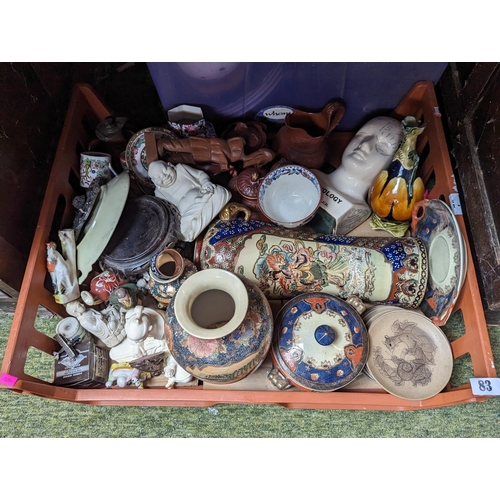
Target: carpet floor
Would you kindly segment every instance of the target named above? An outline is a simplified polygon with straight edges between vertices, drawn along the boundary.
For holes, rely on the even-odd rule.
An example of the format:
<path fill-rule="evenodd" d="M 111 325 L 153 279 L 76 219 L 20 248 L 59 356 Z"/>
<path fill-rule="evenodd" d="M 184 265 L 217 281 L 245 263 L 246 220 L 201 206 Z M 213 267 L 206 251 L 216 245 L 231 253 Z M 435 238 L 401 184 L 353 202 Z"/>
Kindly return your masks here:
<path fill-rule="evenodd" d="M 7 390 L 0 390 L 0 437 L 5 438 L 198 438 L 491 438 L 500 437 L 500 398 L 494 396 L 483 403 L 469 403 L 443 408 L 402 412 L 338 410 L 299 410 L 267 405 L 218 405 L 206 408 L 162 407 L 126 407 L 90 406 L 50 400 L 28 395 L 19 395 Z M 0 360 L 3 355 L 13 316 L 0 312 Z M 489 331 L 495 362 L 500 363 L 500 326 L 490 326 Z M 451 380 L 459 384 L 463 378 L 471 376 L 469 366 L 455 366 Z M 460 331 L 460 318 L 452 317 L 444 329 L 450 338 Z M 57 319 L 39 318 L 37 329 L 46 332 L 56 327 Z"/>

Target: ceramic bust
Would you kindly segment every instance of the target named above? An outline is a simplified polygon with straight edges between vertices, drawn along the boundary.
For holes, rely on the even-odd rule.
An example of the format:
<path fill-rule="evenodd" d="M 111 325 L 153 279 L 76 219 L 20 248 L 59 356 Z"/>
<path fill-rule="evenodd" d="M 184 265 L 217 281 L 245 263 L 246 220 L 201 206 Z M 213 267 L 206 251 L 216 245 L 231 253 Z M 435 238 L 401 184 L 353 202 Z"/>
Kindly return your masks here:
<path fill-rule="evenodd" d="M 223 187 L 212 183 L 208 175 L 204 172 L 188 165 L 180 164 L 175 165 L 159 160 L 149 163 L 148 173 L 155 186 L 155 195 L 169 202 L 178 209 L 180 217 L 180 240 L 188 242 L 194 241 L 198 236 L 218 214 L 231 197 L 231 193 Z"/>
<path fill-rule="evenodd" d="M 371 209 L 366 200 L 367 193 L 374 178 L 390 164 L 403 137 L 403 131 L 400 121 L 390 117 L 380 116 L 372 119 L 362 126 L 346 147 L 341 159 L 341 164 L 332 174 L 317 173 L 322 189 L 322 196 L 320 208 L 311 225 L 315 231 L 322 233 L 342 235 L 346 234 L 366 220 L 371 215 Z"/>
<path fill-rule="evenodd" d="M 69 315 L 76 317 L 82 327 L 102 341 L 107 347 L 111 348 L 117 345 L 123 341 L 126 335 L 124 327 L 125 323 L 125 317 L 114 306 L 110 305 L 102 311 L 98 311 L 87 307 L 77 299 L 66 304 L 66 310 Z"/>
<path fill-rule="evenodd" d="M 109 354 L 111 359 L 116 362 L 129 362 L 150 354 L 168 351 L 164 334 L 164 316 L 159 311 L 141 306 L 137 306 L 127 312 L 125 318 L 125 328 L 126 338 L 118 345 L 112 348 Z"/>

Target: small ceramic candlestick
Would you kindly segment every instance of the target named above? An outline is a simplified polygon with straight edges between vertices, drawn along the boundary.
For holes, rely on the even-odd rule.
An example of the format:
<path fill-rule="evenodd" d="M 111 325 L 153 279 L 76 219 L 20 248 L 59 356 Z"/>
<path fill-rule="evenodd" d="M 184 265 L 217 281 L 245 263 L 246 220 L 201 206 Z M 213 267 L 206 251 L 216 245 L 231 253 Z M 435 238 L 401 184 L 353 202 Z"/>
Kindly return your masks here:
<path fill-rule="evenodd" d="M 372 211 L 366 200 L 367 193 L 374 178 L 389 165 L 403 136 L 400 122 L 393 118 L 380 116 L 372 119 L 361 128 L 349 143 L 342 156 L 341 165 L 332 173 L 328 175 L 322 172 L 315 172 L 322 186 L 321 204 L 315 217 L 309 224 L 317 233 L 345 235 L 369 218 Z"/>

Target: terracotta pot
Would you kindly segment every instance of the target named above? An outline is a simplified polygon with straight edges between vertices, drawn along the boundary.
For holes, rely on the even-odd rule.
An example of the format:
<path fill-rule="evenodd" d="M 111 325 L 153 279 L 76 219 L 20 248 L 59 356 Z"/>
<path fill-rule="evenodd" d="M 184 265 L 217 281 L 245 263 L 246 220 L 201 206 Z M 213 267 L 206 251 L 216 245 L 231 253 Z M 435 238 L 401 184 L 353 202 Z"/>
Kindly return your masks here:
<path fill-rule="evenodd" d="M 311 113 L 297 110 L 286 116 L 284 126 L 279 130 L 273 143 L 273 148 L 278 155 L 289 161 L 310 169 L 318 169 L 322 167 L 329 151 L 329 145 L 328 138 L 343 117 L 346 108 L 339 102 L 335 101 L 327 104 L 321 112 Z"/>

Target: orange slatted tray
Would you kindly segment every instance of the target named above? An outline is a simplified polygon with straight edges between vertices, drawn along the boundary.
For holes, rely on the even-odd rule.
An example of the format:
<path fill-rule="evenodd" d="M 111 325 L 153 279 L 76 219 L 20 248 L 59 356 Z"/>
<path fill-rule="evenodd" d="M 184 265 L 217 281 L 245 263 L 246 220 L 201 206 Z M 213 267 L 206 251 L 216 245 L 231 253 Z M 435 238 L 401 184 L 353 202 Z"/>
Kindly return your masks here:
<path fill-rule="evenodd" d="M 473 396 L 469 382 L 456 388 L 448 387 L 434 397 L 421 401 L 411 401 L 398 398 L 377 387 L 349 386 L 339 391 L 328 393 L 317 393 L 298 390 L 273 391 L 264 383 L 262 387 L 242 386 L 233 391 L 229 385 L 223 388 L 198 386 L 167 389 L 163 387 L 100 389 L 76 389 L 59 387 L 26 374 L 25 367 L 28 348 L 36 348 L 50 355 L 61 348 L 53 339 L 35 329 L 34 325 L 39 304 L 62 317 L 67 316 L 64 307 L 55 303 L 46 279 L 46 244 L 59 228 L 72 227 L 73 217 L 72 199 L 76 195 L 73 187 L 78 177 L 78 154 L 88 142 L 96 125 L 111 113 L 88 85 L 80 84 L 75 86 L 56 154 L 17 305 L 0 373 L 18 378 L 14 386 L 4 385 L 0 387 L 19 393 L 79 403 L 97 405 L 147 406 L 209 406 L 222 403 L 241 404 L 271 404 L 294 408 L 321 409 L 407 410 L 447 406 L 461 403 L 485 401 L 485 397 Z M 450 196 L 456 193 L 456 186 L 439 113 L 433 83 L 418 81 L 394 111 L 394 116 L 400 119 L 410 114 L 428 124 L 418 143 L 418 151 L 423 157 L 421 170 L 424 181 L 431 183 L 429 198 L 440 198 L 451 205 Z M 469 266 L 465 282 L 455 308 L 462 311 L 465 333 L 451 343 L 455 359 L 469 353 L 475 377 L 497 377 L 480 295 L 463 216 L 457 215 L 467 245 Z M 343 132 L 333 133 L 340 152 L 353 135 Z"/>

